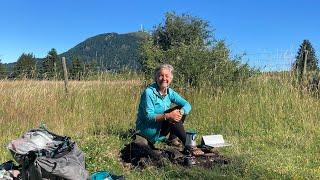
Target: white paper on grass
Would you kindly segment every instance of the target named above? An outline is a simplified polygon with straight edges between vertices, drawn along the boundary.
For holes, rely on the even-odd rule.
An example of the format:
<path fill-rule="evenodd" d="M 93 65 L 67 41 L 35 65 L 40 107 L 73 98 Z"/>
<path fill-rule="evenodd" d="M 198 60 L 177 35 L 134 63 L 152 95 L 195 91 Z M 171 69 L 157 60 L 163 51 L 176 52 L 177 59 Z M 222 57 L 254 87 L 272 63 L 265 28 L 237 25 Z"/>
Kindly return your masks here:
<path fill-rule="evenodd" d="M 203 144 L 211 147 L 220 147 L 231 146 L 231 144 L 226 142 L 225 141 L 222 135 L 218 134 L 220 135 L 207 135 L 202 137 Z"/>

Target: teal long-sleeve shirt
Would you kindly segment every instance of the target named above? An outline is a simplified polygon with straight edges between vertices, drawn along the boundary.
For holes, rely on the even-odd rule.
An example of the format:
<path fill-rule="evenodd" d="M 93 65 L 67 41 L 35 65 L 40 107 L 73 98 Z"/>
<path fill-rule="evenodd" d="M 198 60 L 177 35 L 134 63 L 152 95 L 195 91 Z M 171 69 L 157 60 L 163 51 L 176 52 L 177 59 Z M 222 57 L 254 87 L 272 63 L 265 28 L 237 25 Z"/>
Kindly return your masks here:
<path fill-rule="evenodd" d="M 142 94 L 138 110 L 136 125 L 136 129 L 140 135 L 148 139 L 151 143 L 155 143 L 163 140 L 166 137 L 160 137 L 160 130 L 162 122 L 156 122 L 156 116 L 163 113 L 170 108 L 172 103 L 182 107 L 185 115 L 189 113 L 191 109 L 191 106 L 189 102 L 185 100 L 185 99 L 172 89 L 168 87 L 167 94 L 164 96 L 160 95 L 158 86 L 155 82 L 146 88 Z"/>

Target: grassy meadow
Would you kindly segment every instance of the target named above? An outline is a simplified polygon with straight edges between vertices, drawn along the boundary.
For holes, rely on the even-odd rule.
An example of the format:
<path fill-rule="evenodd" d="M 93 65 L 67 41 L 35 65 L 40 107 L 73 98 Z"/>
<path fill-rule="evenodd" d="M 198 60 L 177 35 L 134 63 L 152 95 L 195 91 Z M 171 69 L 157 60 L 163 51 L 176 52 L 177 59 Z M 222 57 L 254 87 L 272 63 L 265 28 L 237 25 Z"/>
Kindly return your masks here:
<path fill-rule="evenodd" d="M 69 94 L 66 98 L 64 91 L 64 85 L 62 81 L 0 81 L 0 161 L 4 162 L 13 159 L 6 148 L 8 143 L 30 129 L 38 127 L 41 123 L 45 123 L 50 130 L 58 134 L 71 136 L 85 153 L 87 169 L 91 172 L 99 170 L 107 170 L 118 175 L 124 175 L 128 179 L 211 179 L 216 178 L 249 179 L 301 179 L 320 179 L 320 101 L 306 93 L 300 91 L 293 87 L 289 78 L 278 76 L 271 76 L 259 75 L 242 84 L 241 86 L 219 90 L 204 89 L 200 90 L 184 89 L 176 89 L 191 102 L 193 108 L 185 123 L 186 129 L 191 128 L 196 129 L 199 135 L 197 139 L 200 143 L 200 136 L 210 134 L 222 134 L 233 146 L 219 149 L 221 154 L 232 159 L 229 165 L 217 166 L 209 170 L 194 168 L 182 168 L 168 163 L 162 168 L 149 167 L 143 170 L 127 168 L 123 166 L 119 159 L 119 152 L 131 139 L 125 135 L 129 129 L 134 127 L 138 103 L 145 83 L 137 78 L 107 78 L 96 81 L 69 81 Z"/>

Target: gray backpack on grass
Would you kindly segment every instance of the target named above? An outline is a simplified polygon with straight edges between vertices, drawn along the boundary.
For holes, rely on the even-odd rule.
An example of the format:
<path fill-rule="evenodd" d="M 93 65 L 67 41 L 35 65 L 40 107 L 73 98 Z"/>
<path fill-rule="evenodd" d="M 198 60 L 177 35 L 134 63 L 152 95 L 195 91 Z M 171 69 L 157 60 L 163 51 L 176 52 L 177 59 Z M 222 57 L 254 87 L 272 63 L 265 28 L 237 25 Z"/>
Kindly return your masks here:
<path fill-rule="evenodd" d="M 27 180 L 44 180 L 48 179 L 53 180 L 65 180 L 63 179 L 86 180 L 91 178 L 88 172 L 85 168 L 85 160 L 83 152 L 78 148 L 75 142 L 68 137 L 55 134 L 43 128 L 33 129 L 25 133 L 24 135 L 17 139 L 12 141 L 8 144 L 8 148 L 16 161 L 22 166 L 21 175 L 22 179 Z"/>

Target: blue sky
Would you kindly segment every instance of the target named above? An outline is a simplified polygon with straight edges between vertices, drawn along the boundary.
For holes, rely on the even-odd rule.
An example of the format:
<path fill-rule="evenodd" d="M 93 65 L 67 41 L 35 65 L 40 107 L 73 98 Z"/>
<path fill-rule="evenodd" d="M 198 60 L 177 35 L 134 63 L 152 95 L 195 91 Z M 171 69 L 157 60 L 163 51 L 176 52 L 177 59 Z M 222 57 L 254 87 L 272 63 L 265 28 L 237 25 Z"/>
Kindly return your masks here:
<path fill-rule="evenodd" d="M 214 30 L 215 39 L 225 39 L 233 54 L 248 53 L 244 58 L 250 65 L 271 68 L 276 68 L 290 64 L 304 38 L 310 40 L 319 58 L 320 44 L 320 15 L 319 11 L 320 1 L 314 0 L 299 1 L 295 0 L 234 0 L 228 1 L 202 0 L 132 0 L 128 1 L 120 0 L 115 1 L 99 0 L 57 0 L 53 1 L 45 0 L 2 0 L 0 4 L 0 58 L 4 63 L 15 62 L 22 53 L 32 53 L 37 57 L 45 57 L 50 48 L 56 48 L 59 53 L 63 53 L 77 44 L 90 37 L 98 34 L 110 32 L 124 33 L 136 31 L 143 25 L 146 30 L 152 30 L 153 26 L 163 22 L 165 12 L 172 11 L 179 13 L 188 13 L 208 21 Z"/>

